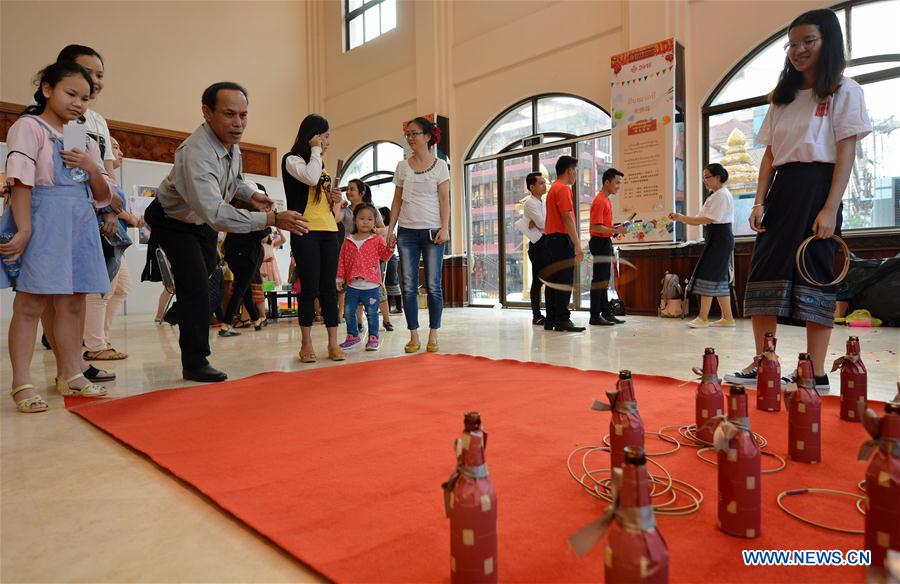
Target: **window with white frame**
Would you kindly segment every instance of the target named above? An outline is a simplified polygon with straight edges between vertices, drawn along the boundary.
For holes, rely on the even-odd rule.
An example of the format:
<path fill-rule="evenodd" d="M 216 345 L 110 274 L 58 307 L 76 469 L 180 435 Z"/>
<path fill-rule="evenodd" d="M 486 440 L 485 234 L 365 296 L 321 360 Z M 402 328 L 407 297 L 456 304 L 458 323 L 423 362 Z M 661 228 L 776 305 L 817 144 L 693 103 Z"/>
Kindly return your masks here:
<path fill-rule="evenodd" d="M 591 201 L 601 186 L 600 178 L 611 162 L 611 117 L 595 103 L 578 96 L 565 94 L 543 94 L 515 103 L 498 115 L 484 130 L 463 160 L 468 223 L 469 300 L 471 305 L 492 305 L 498 302 L 507 306 L 526 306 L 530 301 L 531 265 L 526 237 L 515 228 L 515 222 L 522 216 L 525 200 L 529 195 L 525 183 L 528 173 L 540 172 L 549 180 L 555 179 L 555 162 L 562 155 L 574 156 L 578 161 L 578 179 L 574 186 L 576 218 L 583 246 L 587 248 L 589 237 L 589 210 Z M 573 300 L 577 309 L 589 304 L 590 270 L 586 263 L 578 267 L 578 288 Z"/>
<path fill-rule="evenodd" d="M 833 6 L 842 26 L 848 63 L 845 74 L 862 85 L 873 132 L 857 144 L 856 161 L 843 201 L 843 231 L 900 228 L 900 112 L 895 102 L 900 88 L 900 46 L 893 35 L 895 23 L 900 21 L 900 0 L 857 0 Z M 751 235 L 748 219 L 755 194 L 760 163 L 766 146 L 757 142 L 757 135 L 768 108 L 767 94 L 774 88 L 785 61 L 784 46 L 788 36 L 785 28 L 752 51 L 743 61 L 724 78 L 703 107 L 704 156 L 707 163 L 718 162 L 729 170 L 729 188 L 735 198 L 735 235 Z"/>
<path fill-rule="evenodd" d="M 397 0 L 344 0 L 345 40 L 345 50 L 349 51 L 374 39 L 396 27 Z"/>
<path fill-rule="evenodd" d="M 376 141 L 362 146 L 350 156 L 342 172 L 339 184 L 340 189 L 345 190 L 350 180 L 359 179 L 366 183 L 372 191 L 373 204 L 377 207 L 391 207 L 394 193 L 393 177 L 397 164 L 404 156 L 403 148 L 394 142 L 386 141 Z"/>

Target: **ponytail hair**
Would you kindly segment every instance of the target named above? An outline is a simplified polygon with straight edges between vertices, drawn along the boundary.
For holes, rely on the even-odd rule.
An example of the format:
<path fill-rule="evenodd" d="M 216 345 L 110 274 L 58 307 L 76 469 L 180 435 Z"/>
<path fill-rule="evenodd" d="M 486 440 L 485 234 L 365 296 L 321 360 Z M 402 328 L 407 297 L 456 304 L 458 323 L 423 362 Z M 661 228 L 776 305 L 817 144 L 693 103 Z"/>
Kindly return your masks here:
<path fill-rule="evenodd" d="M 372 204 L 372 196 L 371 189 L 365 182 L 360 179 L 353 179 L 348 182 L 355 184 L 361 196 L 362 202 L 366 204 Z"/>
<path fill-rule="evenodd" d="M 423 133 L 429 136 L 428 146 L 430 147 L 440 143 L 441 142 L 442 134 L 440 128 L 425 117 L 418 117 L 406 123 L 408 124 L 415 123 L 421 129 Z"/>
<path fill-rule="evenodd" d="M 80 76 L 88 83 L 91 96 L 94 91 L 94 86 L 90 74 L 80 65 L 72 61 L 57 61 L 41 70 L 35 77 L 35 83 L 37 87 L 34 97 L 35 104 L 27 107 L 21 114 L 38 116 L 45 111 L 47 104 L 47 98 L 44 96 L 42 87 L 45 82 L 52 88 L 56 86 L 62 79 L 72 76 Z"/>

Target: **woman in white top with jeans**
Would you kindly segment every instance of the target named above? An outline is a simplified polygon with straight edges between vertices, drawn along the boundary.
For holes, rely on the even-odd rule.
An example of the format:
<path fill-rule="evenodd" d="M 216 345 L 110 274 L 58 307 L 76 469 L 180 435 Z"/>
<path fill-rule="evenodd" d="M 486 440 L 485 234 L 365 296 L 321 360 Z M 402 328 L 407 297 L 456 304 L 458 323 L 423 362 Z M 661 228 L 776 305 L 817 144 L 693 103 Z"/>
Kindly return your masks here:
<path fill-rule="evenodd" d="M 440 142 L 440 130 L 427 119 L 419 117 L 407 123 L 406 140 L 414 152 L 409 159 L 400 161 L 397 166 L 394 178 L 396 188 L 391 210 L 391 222 L 388 232 L 388 244 L 392 246 L 396 241 L 400 255 L 404 311 L 410 333 L 410 340 L 405 347 L 405 352 L 414 353 L 420 349 L 417 294 L 419 285 L 418 278 L 420 256 L 424 260 L 429 318 L 428 352 L 437 352 L 439 348 L 437 334 L 440 327 L 443 304 L 442 285 L 442 264 L 445 244 L 449 238 L 449 170 L 447 164 L 433 155 L 429 148 Z M 394 234 L 397 225 L 400 231 Z"/>

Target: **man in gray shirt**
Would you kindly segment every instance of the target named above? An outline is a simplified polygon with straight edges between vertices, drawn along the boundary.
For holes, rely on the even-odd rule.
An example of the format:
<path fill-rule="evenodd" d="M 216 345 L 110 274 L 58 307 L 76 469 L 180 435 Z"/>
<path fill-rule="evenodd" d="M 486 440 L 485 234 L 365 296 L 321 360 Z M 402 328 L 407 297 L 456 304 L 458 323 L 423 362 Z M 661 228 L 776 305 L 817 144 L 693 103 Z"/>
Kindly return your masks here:
<path fill-rule="evenodd" d="M 301 235 L 307 232 L 306 219 L 296 211 L 275 211 L 273 201 L 264 194 L 255 190 L 242 180 L 242 163 L 239 144 L 247 122 L 248 101 L 246 89 L 235 83 L 221 82 L 212 85 L 203 92 L 201 109 L 206 121 L 177 148 L 173 169 L 159 186 L 156 200 L 148 207 L 145 217 L 153 241 L 163 249 L 171 265 L 177 296 L 177 312 L 183 376 L 187 380 L 210 382 L 226 380 L 226 374 L 210 366 L 207 358 L 210 354 L 208 324 L 213 308 L 209 303 L 209 275 L 217 266 L 217 231 L 244 233 L 259 230 L 271 225 Z"/>

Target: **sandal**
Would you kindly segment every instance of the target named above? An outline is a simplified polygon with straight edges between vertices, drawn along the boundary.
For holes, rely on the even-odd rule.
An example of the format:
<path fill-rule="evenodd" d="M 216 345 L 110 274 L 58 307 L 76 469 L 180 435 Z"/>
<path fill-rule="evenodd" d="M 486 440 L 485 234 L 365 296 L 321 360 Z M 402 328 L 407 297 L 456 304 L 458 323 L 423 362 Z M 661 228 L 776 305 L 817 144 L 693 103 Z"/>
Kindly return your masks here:
<path fill-rule="evenodd" d="M 439 350 L 439 346 L 437 342 L 428 342 L 426 346 L 426 351 L 430 353 L 437 353 Z"/>
<path fill-rule="evenodd" d="M 395 329 L 394 328 L 391 322 L 383 322 L 383 328 L 387 331 L 392 331 Z"/>
<path fill-rule="evenodd" d="M 127 358 L 128 354 L 117 351 L 114 348 L 110 347 L 99 351 L 85 351 L 83 354 L 83 359 L 88 361 L 95 360 L 122 360 Z"/>
<path fill-rule="evenodd" d="M 248 318 L 247 320 L 243 320 L 237 321 L 233 324 L 233 328 L 247 328 L 251 326 L 251 322 Z"/>
<path fill-rule="evenodd" d="M 89 365 L 87 369 L 83 373 L 88 380 L 94 382 L 101 381 L 113 381 L 117 378 L 115 372 L 108 371 L 94 367 L 93 365 Z"/>
<path fill-rule="evenodd" d="M 339 348 L 335 348 L 333 349 L 329 348 L 328 353 L 329 359 L 333 361 L 345 361 L 346 356 L 343 350 Z"/>
<path fill-rule="evenodd" d="M 421 347 L 420 342 L 414 341 L 410 341 L 405 345 L 404 350 L 407 353 L 414 353 L 419 351 Z"/>
<path fill-rule="evenodd" d="M 68 379 L 61 377 L 56 377 L 56 388 L 59 393 L 64 396 L 101 397 L 107 394 L 106 388 L 97 384 L 89 382 L 82 388 L 76 388 L 69 385 L 80 378 L 89 381 L 80 373 Z"/>
<path fill-rule="evenodd" d="M 299 360 L 303 363 L 314 363 L 317 361 L 317 357 L 314 351 L 306 352 L 300 351 L 298 357 L 299 355 Z"/>
<path fill-rule="evenodd" d="M 16 400 L 15 396 L 19 393 L 34 388 L 33 384 L 24 384 L 15 388 L 11 389 L 10 394 L 16 404 L 17 410 L 22 413 L 37 413 L 45 411 L 49 408 L 47 403 L 41 396 L 36 394 L 31 397 L 20 400 Z"/>

